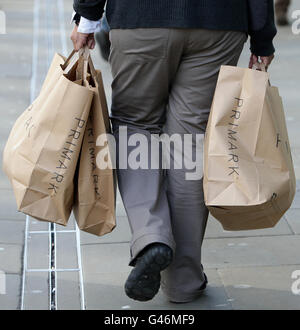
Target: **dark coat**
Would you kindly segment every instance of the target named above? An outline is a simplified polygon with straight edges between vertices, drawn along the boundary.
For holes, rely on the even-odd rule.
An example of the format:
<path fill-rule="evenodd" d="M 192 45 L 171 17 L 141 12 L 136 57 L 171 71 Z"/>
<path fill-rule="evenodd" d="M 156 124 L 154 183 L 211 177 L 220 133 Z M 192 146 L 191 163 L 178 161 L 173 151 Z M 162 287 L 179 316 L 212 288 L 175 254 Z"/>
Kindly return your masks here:
<path fill-rule="evenodd" d="M 251 52 L 259 56 L 268 56 L 274 53 L 273 39 L 277 32 L 274 21 L 274 0 L 106 0 L 74 0 L 74 9 L 80 15 L 91 20 L 97 20 L 101 18 L 106 3 L 107 6 L 107 18 L 111 29 L 120 28 L 148 28 L 152 27 L 169 28 L 199 28 L 242 31 L 247 32 L 250 36 Z"/>

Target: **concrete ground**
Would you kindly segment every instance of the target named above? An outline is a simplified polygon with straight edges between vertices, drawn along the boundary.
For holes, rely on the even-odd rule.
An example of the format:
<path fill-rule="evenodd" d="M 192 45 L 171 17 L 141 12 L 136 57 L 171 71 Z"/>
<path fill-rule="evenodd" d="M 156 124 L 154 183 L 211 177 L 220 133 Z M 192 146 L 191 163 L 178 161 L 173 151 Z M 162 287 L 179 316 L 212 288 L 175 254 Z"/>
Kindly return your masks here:
<path fill-rule="evenodd" d="M 25 215 L 17 212 L 12 189 L 4 173 L 0 171 L 0 281 L 5 278 L 6 290 L 0 285 L 0 309 L 48 309 L 55 296 L 54 307 L 58 309 L 179 309 L 211 310 L 226 309 L 300 309 L 300 295 L 294 295 L 291 289 L 293 284 L 292 273 L 300 268 L 300 152 L 299 64 L 300 52 L 299 42 L 300 35 L 293 35 L 290 27 L 280 29 L 276 41 L 277 56 L 270 70 L 272 83 L 279 87 L 284 102 L 297 179 L 297 194 L 293 205 L 275 228 L 256 231 L 225 232 L 215 219 L 210 218 L 203 248 L 203 263 L 209 279 L 208 289 L 202 297 L 192 303 L 181 305 L 170 304 L 160 292 L 151 302 L 141 303 L 130 300 L 124 293 L 123 285 L 131 269 L 128 267 L 130 232 L 125 212 L 119 197 L 117 204 L 117 227 L 112 234 L 100 238 L 84 233 L 78 235 L 72 218 L 67 228 L 55 227 L 56 247 L 56 280 L 51 294 L 49 290 L 49 225 L 32 219 L 25 220 Z M 68 36 L 71 28 L 69 21 L 72 4 L 72 0 L 1 0 L 0 9 L 5 12 L 7 23 L 7 34 L 0 35 L 0 101 L 2 117 L 0 123 L 0 159 L 2 163 L 2 152 L 10 130 L 16 119 L 30 103 L 30 99 L 37 95 L 54 51 L 62 52 L 66 55 L 72 48 Z M 108 100 L 110 102 L 110 75 L 109 66 L 100 59 L 98 51 L 93 51 L 95 66 L 103 71 Z M 247 45 L 240 60 L 240 66 L 246 66 L 249 54 Z M 300 1 L 294 1 L 291 10 L 300 9 Z"/>

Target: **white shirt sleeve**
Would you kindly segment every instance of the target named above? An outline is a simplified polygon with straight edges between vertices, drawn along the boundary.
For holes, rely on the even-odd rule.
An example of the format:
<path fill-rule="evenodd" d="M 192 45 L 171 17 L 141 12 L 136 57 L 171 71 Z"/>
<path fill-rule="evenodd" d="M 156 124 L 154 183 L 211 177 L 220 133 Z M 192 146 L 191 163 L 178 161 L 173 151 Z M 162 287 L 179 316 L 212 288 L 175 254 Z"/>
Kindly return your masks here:
<path fill-rule="evenodd" d="M 101 24 L 101 20 L 96 21 L 92 21 L 87 19 L 81 16 L 80 21 L 77 32 L 88 34 L 96 32 L 100 30 Z M 73 12 L 71 22 L 73 22 L 76 12 Z"/>

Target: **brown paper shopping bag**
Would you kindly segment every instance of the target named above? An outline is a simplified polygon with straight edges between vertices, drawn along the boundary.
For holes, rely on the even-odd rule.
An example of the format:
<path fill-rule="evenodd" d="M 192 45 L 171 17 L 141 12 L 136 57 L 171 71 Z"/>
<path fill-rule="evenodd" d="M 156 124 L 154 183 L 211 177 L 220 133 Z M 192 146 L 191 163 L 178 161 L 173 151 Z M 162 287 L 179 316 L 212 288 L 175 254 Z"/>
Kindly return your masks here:
<path fill-rule="evenodd" d="M 107 106 L 101 72 L 95 70 L 91 59 L 88 53 L 85 65 L 89 67 L 89 75 L 87 84 L 94 95 L 88 120 L 83 140 L 82 148 L 76 176 L 76 188 L 74 208 L 74 215 L 80 229 L 89 233 L 101 236 L 111 232 L 116 227 L 115 212 L 115 196 L 116 192 L 115 179 L 115 172 L 113 168 L 112 159 L 107 143 L 98 143 L 101 136 L 104 142 L 107 140 L 107 134 L 110 133 L 110 126 Z M 97 161 L 97 156 L 102 152 L 108 156 L 107 162 L 110 166 L 107 168 L 101 168 L 101 164 Z"/>
<path fill-rule="evenodd" d="M 222 66 L 220 72 L 209 119 L 205 140 L 204 163 L 204 186 L 205 202 L 211 213 L 223 226 L 224 230 L 243 230 L 273 227 L 280 219 L 292 203 L 295 193 L 295 177 L 290 147 L 282 101 L 277 88 L 270 86 L 268 73 L 255 70 L 226 66 Z"/>
<path fill-rule="evenodd" d="M 12 129 L 4 150 L 3 161 L 3 167 L 11 182 L 17 203 L 18 210 L 37 219 L 65 225 L 69 218 L 73 202 L 73 179 L 93 96 L 93 92 L 76 81 L 77 62 L 69 61 L 74 56 L 74 51 L 68 60 L 57 54 L 55 55 L 41 91 L 38 97 L 18 119 Z M 65 68 L 70 65 L 69 70 Z"/>

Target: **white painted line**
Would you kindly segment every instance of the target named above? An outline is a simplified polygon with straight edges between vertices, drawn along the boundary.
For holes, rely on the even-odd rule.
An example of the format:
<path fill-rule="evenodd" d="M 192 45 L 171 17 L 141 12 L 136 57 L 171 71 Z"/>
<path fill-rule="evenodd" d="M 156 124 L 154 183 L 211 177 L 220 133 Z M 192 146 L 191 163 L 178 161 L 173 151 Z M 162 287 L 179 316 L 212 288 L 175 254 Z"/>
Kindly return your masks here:
<path fill-rule="evenodd" d="M 242 289 L 246 289 L 251 288 L 251 285 L 245 284 L 240 284 L 232 286 L 235 288 Z"/>
<path fill-rule="evenodd" d="M 81 298 L 81 309 L 84 310 L 85 310 L 85 302 L 84 285 L 83 281 L 82 264 L 81 250 L 80 241 L 80 233 L 78 227 L 76 223 L 76 238 L 77 248 L 78 266 L 79 270 L 80 268 L 79 275 L 79 279 Z"/>
<path fill-rule="evenodd" d="M 130 309 L 132 307 L 128 305 L 125 306 L 122 306 L 122 309 Z"/>
<path fill-rule="evenodd" d="M 49 231 L 29 231 L 29 234 L 49 234 Z M 76 233 L 76 230 L 69 230 L 57 231 L 56 229 L 56 233 L 60 234 L 61 233 Z"/>
<path fill-rule="evenodd" d="M 40 294 L 44 292 L 41 290 L 32 290 L 31 293 L 36 294 Z"/>
<path fill-rule="evenodd" d="M 49 270 L 48 274 L 49 286 L 49 291 L 48 295 L 49 301 L 48 306 L 51 311 L 52 305 L 52 287 L 51 270 L 51 248 L 52 250 L 51 243 L 51 223 L 49 223 L 48 226 L 49 230 L 48 231 L 48 241 L 49 245 L 48 250 L 48 266 Z"/>
<path fill-rule="evenodd" d="M 27 269 L 28 274 L 29 273 L 38 272 L 50 272 L 53 270 L 50 268 L 41 269 L 35 268 L 37 269 Z M 81 270 L 78 268 L 71 269 L 73 268 L 67 269 L 69 268 L 65 268 L 61 269 L 57 269 L 54 271 L 59 272 L 78 272 Z"/>

